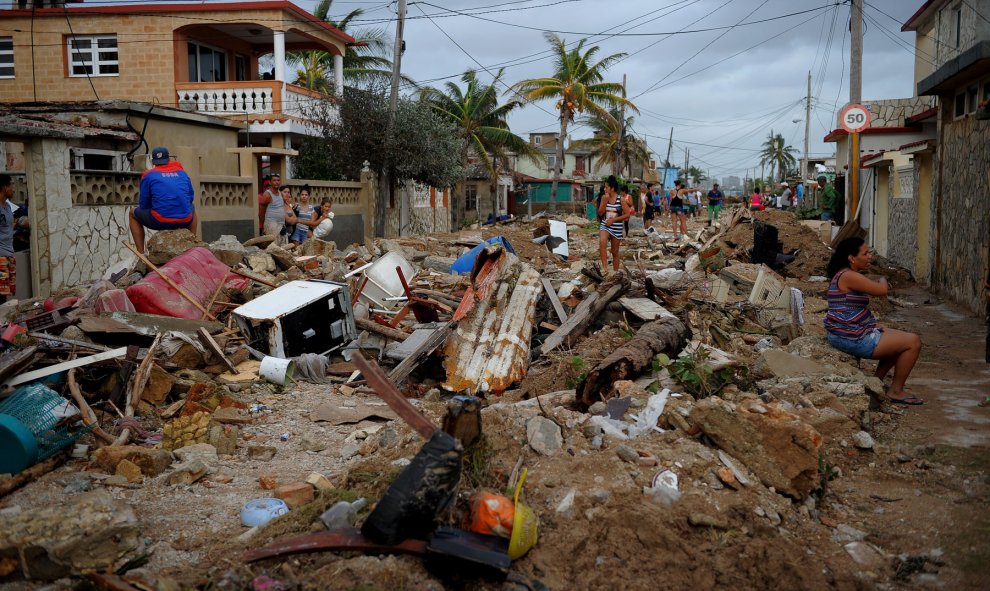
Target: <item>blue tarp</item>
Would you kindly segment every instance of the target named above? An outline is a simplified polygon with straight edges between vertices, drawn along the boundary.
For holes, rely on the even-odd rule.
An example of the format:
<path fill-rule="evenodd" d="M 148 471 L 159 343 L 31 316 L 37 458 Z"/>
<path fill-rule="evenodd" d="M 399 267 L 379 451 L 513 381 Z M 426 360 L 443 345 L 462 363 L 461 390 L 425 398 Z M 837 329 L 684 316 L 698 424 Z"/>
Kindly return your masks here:
<path fill-rule="evenodd" d="M 479 252 L 489 244 L 501 243 L 508 252 L 515 254 L 513 247 L 504 236 L 495 236 L 478 245 L 460 257 L 451 265 L 451 274 L 469 274 L 472 270 Z"/>

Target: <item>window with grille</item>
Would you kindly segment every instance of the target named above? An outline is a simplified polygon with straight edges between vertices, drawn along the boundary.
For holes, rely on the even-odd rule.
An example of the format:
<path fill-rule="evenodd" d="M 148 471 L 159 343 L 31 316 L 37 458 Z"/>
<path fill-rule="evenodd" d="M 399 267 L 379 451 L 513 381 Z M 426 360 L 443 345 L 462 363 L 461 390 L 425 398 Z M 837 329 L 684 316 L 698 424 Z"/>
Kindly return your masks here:
<path fill-rule="evenodd" d="M 476 185 L 468 185 L 465 189 L 466 210 L 475 210 L 478 208 L 477 189 Z"/>
<path fill-rule="evenodd" d="M 0 37 L 0 79 L 10 79 L 14 78 L 14 49 L 12 37 Z"/>
<path fill-rule="evenodd" d="M 71 36 L 67 38 L 68 47 L 69 71 L 71 77 L 94 76 L 119 76 L 118 47 L 116 35 L 99 35 L 97 36 Z"/>

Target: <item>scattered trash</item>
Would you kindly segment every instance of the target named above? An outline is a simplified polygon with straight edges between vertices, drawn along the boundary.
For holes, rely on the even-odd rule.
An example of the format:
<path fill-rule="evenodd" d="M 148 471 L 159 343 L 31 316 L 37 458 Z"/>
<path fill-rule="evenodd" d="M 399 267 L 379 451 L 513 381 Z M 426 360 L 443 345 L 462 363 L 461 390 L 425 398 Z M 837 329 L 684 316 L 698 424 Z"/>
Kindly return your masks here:
<path fill-rule="evenodd" d="M 241 510 L 240 514 L 240 518 L 243 525 L 249 527 L 259 527 L 264 525 L 276 518 L 289 512 L 289 508 L 283 500 L 275 498 L 259 498 L 247 502 Z"/>
<path fill-rule="evenodd" d="M 259 369 L 259 375 L 263 378 L 272 383 L 279 385 L 285 385 L 293 380 L 293 375 L 295 371 L 295 364 L 292 360 L 269 356 L 265 356 L 261 361 Z"/>

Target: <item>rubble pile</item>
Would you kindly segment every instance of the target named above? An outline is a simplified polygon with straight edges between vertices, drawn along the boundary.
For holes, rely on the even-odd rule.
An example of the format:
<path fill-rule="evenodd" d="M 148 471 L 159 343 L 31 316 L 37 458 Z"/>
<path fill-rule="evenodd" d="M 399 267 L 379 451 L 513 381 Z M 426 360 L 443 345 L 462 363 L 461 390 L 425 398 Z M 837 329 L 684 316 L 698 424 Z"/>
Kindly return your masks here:
<path fill-rule="evenodd" d="M 883 383 L 860 372 L 858 361 L 827 346 L 816 323 L 827 284 L 794 280 L 822 274 L 829 250 L 816 232 L 785 213 L 733 209 L 713 225 L 693 221 L 689 238 L 635 228 L 622 246 L 622 272 L 608 274 L 597 266 L 597 224 L 581 218 L 513 220 L 480 230 L 343 245 L 317 239 L 284 248 L 271 235 L 240 242 L 228 235 L 206 245 L 184 230 L 157 233 L 130 263 L 108 271 L 106 279 L 47 299 L 4 304 L 3 404 L 41 388 L 61 401 L 56 421 L 69 430 L 44 459 L 26 450 L 12 475 L 0 481 L 0 512 L 17 527 L 0 530 L 0 582 L 86 576 L 103 588 L 174 588 L 204 584 L 242 588 L 284 588 L 303 583 L 329 587 L 330 571 L 349 588 L 368 580 L 412 588 L 474 586 L 507 579 L 527 588 L 599 588 L 633 580 L 626 588 L 654 588 L 664 576 L 673 588 L 744 586 L 762 577 L 786 588 L 819 588 L 823 567 L 838 587 L 886 576 L 883 561 L 863 565 L 861 556 L 883 551 L 857 538 L 855 551 L 833 544 L 822 504 L 839 469 L 829 462 L 853 449 L 872 454 L 871 425 L 884 421 Z M 793 260 L 773 265 L 752 263 L 754 221 L 777 227 L 783 256 L 799 248 Z M 59 514 L 34 513 L 21 495 L 32 489 Z M 278 568 L 286 556 L 303 552 L 306 568 Z M 150 563 L 126 575 L 123 564 L 146 553 Z"/>

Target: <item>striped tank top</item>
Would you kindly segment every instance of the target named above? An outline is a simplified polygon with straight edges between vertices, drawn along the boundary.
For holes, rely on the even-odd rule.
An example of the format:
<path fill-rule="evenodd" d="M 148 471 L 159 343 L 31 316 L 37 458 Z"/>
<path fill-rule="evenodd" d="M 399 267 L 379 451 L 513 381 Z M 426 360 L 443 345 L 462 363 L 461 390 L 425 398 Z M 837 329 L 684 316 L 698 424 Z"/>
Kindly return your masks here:
<path fill-rule="evenodd" d="M 855 340 L 859 339 L 876 328 L 876 319 L 868 309 L 870 298 L 868 294 L 854 291 L 846 292 L 841 291 L 838 286 L 839 279 L 848 269 L 844 269 L 835 275 L 829 286 L 827 298 L 828 302 L 828 311 L 825 317 L 824 326 L 829 333 L 843 338 Z"/>
<path fill-rule="evenodd" d="M 615 204 L 607 204 L 605 217 L 600 223 L 600 230 L 606 231 L 612 236 L 620 240 L 623 238 L 623 234 L 624 226 L 623 222 L 611 222 L 611 220 L 621 215 L 622 209 L 621 203 L 617 200 Z"/>

